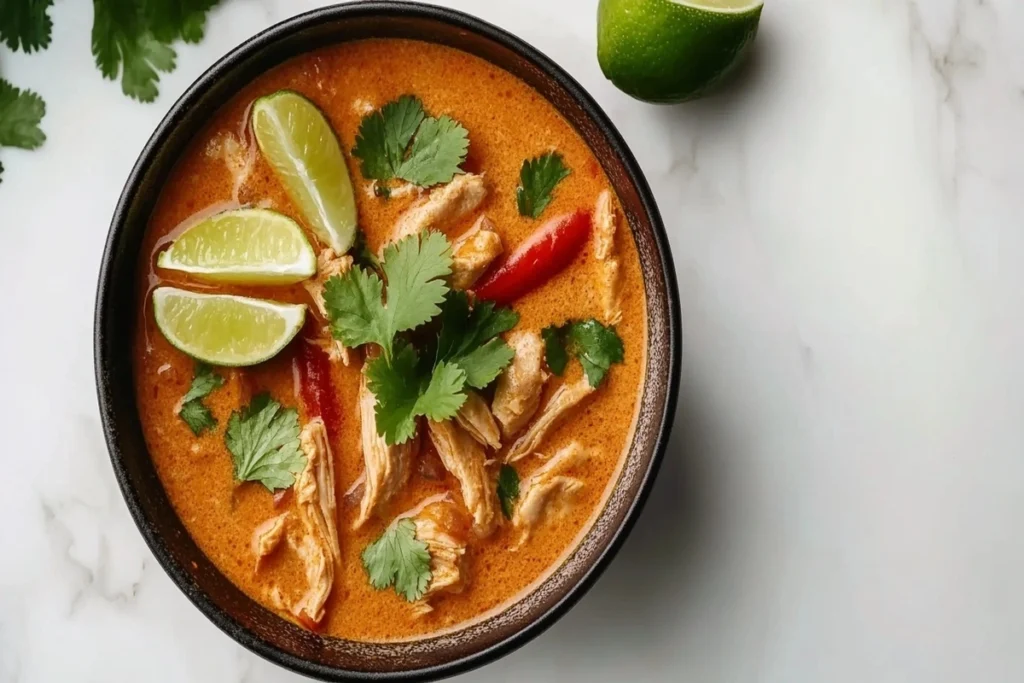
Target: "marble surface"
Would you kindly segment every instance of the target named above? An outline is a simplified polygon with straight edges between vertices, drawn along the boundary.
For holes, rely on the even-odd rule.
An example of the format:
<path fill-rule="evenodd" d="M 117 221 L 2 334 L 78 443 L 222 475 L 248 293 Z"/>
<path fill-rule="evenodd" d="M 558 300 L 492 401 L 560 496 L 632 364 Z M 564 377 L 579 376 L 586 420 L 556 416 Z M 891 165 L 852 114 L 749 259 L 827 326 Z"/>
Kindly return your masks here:
<path fill-rule="evenodd" d="M 1019 314 L 1024 287 L 1024 3 L 1014 0 L 768 0 L 753 60 L 726 91 L 696 104 L 658 108 L 630 100 L 604 80 L 595 61 L 595 0 L 453 0 L 449 3 L 518 33 L 560 62 L 594 94 L 631 144 L 654 189 L 669 228 L 682 293 L 684 384 L 670 450 L 649 505 L 621 555 L 578 608 L 533 643 L 463 681 L 919 682 L 1024 680 L 1024 535 L 1014 532 L 1024 515 L 1024 317 Z M 178 69 L 162 80 L 160 100 L 148 106 L 129 101 L 94 69 L 89 52 L 90 3 L 62 1 L 54 9 L 54 46 L 34 56 L 0 52 L 3 76 L 45 95 L 47 144 L 38 152 L 1 151 L 6 171 L 0 189 L 0 308 L 8 321 L 0 338 L 4 445 L 0 468 L 0 682 L 267 682 L 299 679 L 246 652 L 208 622 L 169 581 L 142 542 L 117 491 L 100 434 L 92 372 L 91 325 L 95 280 L 108 221 L 122 184 L 147 137 L 176 97 L 218 57 L 256 31 L 319 3 L 293 0 L 229 0 L 210 17 L 207 41 L 179 49 Z"/>

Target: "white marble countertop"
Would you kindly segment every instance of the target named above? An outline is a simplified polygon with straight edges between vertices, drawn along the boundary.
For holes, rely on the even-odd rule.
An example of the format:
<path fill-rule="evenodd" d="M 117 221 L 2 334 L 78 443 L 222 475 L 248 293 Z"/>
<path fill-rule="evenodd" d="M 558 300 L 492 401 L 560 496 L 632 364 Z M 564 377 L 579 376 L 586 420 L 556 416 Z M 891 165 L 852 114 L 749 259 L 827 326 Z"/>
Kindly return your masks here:
<path fill-rule="evenodd" d="M 632 101 L 604 80 L 595 61 L 595 0 L 448 1 L 519 34 L 559 61 L 596 96 L 631 144 L 654 189 L 670 233 L 682 294 L 684 382 L 673 440 L 649 505 L 623 552 L 584 600 L 558 624 L 526 647 L 463 681 L 921 682 L 1024 681 L 1024 534 L 1015 532 L 1024 516 L 1024 160 L 1024 3 L 1012 0 L 768 0 L 753 61 L 731 88 L 706 101 L 663 109 Z M 170 582 L 143 543 L 116 489 L 99 426 L 92 368 L 92 306 L 99 259 L 114 204 L 137 154 L 165 111 L 190 82 L 226 51 L 265 26 L 320 3 L 292 0 L 229 0 L 211 15 L 204 43 L 180 48 L 177 71 L 162 79 L 156 104 L 132 103 L 94 69 L 89 51 L 90 3 L 60 1 L 53 10 L 54 42 L 49 51 L 29 56 L 0 51 L 3 76 L 46 97 L 48 142 L 38 152 L 0 151 L 6 171 L 0 189 L 0 308 L 7 321 L 0 345 L 3 383 L 0 525 L 0 682 L 263 682 L 299 679 L 248 653 L 208 622 Z"/>

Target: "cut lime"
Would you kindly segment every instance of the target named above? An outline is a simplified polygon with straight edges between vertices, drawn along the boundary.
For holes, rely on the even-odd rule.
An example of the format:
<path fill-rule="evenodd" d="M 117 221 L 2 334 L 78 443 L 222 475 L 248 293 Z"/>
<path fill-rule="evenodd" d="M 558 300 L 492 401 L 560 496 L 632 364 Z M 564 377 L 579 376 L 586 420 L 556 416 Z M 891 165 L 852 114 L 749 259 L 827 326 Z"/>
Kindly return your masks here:
<path fill-rule="evenodd" d="M 276 355 L 293 339 L 303 325 L 306 309 L 304 305 L 281 304 L 241 296 L 201 294 L 170 287 L 159 287 L 153 293 L 154 316 L 157 326 L 171 344 L 188 355 L 211 364 L 225 366 L 242 366 L 255 365 Z"/>
<path fill-rule="evenodd" d="M 298 93 L 283 90 L 257 99 L 252 108 L 251 124 L 261 152 L 320 239 L 340 255 L 346 253 L 354 241 L 357 224 L 356 208 L 351 181 L 341 148 L 333 129 L 316 105 Z"/>
<path fill-rule="evenodd" d="M 298 224 L 285 215 L 265 209 L 241 209 L 217 213 L 189 227 L 177 237 L 169 248 L 160 254 L 156 265 L 162 268 L 187 272 L 207 281 L 244 284 L 292 284 L 313 276 L 316 271 L 316 256 L 307 238 Z"/>
<path fill-rule="evenodd" d="M 764 0 L 600 0 L 598 12 L 598 59 L 604 73 L 616 86 L 635 98 L 652 102 L 677 102 L 698 97 L 722 79 L 738 64 L 754 42 Z"/>

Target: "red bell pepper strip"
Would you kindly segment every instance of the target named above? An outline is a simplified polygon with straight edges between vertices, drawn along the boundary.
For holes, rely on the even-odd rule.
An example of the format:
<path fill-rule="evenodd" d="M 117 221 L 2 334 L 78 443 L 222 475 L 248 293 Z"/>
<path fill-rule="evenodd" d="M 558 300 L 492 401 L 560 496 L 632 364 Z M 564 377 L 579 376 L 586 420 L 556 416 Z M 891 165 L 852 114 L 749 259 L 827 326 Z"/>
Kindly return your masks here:
<path fill-rule="evenodd" d="M 551 219 L 529 237 L 503 264 L 493 271 L 476 287 L 475 292 L 479 299 L 495 301 L 498 305 L 508 305 L 521 296 L 543 284 L 569 265 L 579 253 L 588 240 L 592 229 L 592 217 L 589 211 L 583 210 Z"/>
<path fill-rule="evenodd" d="M 299 350 L 297 364 L 300 397 L 306 412 L 311 418 L 322 417 L 329 434 L 333 435 L 340 424 L 340 414 L 332 381 L 330 361 L 326 353 L 318 346 L 303 338 L 298 341 Z"/>

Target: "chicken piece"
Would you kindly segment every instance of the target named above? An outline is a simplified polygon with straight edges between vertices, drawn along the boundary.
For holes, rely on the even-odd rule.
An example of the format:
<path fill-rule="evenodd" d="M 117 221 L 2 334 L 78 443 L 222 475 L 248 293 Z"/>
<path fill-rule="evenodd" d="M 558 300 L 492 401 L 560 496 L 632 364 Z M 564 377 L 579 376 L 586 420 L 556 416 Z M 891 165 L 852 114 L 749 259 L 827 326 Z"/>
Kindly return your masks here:
<path fill-rule="evenodd" d="M 349 256 L 337 256 L 333 249 L 327 248 L 320 252 L 317 259 L 318 264 L 316 277 L 303 282 L 305 288 L 310 295 L 324 321 L 328 319 L 324 298 L 324 290 L 327 280 L 334 276 L 344 275 L 353 265 L 353 258 Z M 320 339 L 315 342 L 323 348 L 332 362 L 341 362 L 347 366 L 352 362 L 352 352 L 332 337 L 329 326 L 323 326 Z"/>
<path fill-rule="evenodd" d="M 262 560 L 277 549 L 284 538 L 285 524 L 290 515 L 285 512 L 262 523 L 255 529 L 251 541 L 251 549 L 256 558 L 254 573 L 259 571 Z"/>
<path fill-rule="evenodd" d="M 300 445 L 307 459 L 306 466 L 298 476 L 294 487 L 298 514 L 302 525 L 302 534 L 299 539 L 289 536 L 289 543 L 296 552 L 304 565 L 307 582 L 307 591 L 289 610 L 301 621 L 307 619 L 316 625 L 324 617 L 324 607 L 333 587 L 336 566 L 341 560 L 337 526 L 333 460 L 323 419 L 317 418 L 306 425 L 300 435 Z"/>
<path fill-rule="evenodd" d="M 235 134 L 228 132 L 223 132 L 214 136 L 209 142 L 205 150 L 206 157 L 214 159 L 218 158 L 223 161 L 232 179 L 232 196 L 237 202 L 245 204 L 240 195 L 243 187 L 251 176 L 256 160 L 254 148 L 244 143 Z"/>
<path fill-rule="evenodd" d="M 473 517 L 473 530 L 477 537 L 484 538 L 488 536 L 494 531 L 498 521 L 499 509 L 496 487 L 489 476 L 485 466 L 485 454 L 481 446 L 466 431 L 450 420 L 441 422 L 429 421 L 428 430 L 431 439 L 445 468 L 459 481 L 465 507 Z"/>
<path fill-rule="evenodd" d="M 553 519 L 559 515 L 573 495 L 583 488 L 583 482 L 578 479 L 565 476 L 566 471 L 590 458 L 592 453 L 574 441 L 561 449 L 521 483 L 519 501 L 513 513 L 512 522 L 514 528 L 521 533 L 516 549 L 527 541 L 533 529 L 547 519 Z"/>
<path fill-rule="evenodd" d="M 501 448 L 501 437 L 498 426 L 486 402 L 476 391 L 466 391 L 466 400 L 455 417 L 456 422 L 480 444 L 496 450 Z"/>
<path fill-rule="evenodd" d="M 457 506 L 449 501 L 439 501 L 428 505 L 412 519 L 416 528 L 416 538 L 426 544 L 431 557 L 430 565 L 431 579 L 421 600 L 413 607 L 418 617 L 433 610 L 427 599 L 441 593 L 458 593 L 462 591 L 467 581 L 466 550 L 468 539 L 468 522 Z"/>
<path fill-rule="evenodd" d="M 452 245 L 452 266 L 451 285 L 453 289 L 462 290 L 470 288 L 486 271 L 491 264 L 503 251 L 503 245 L 493 223 L 485 216 L 481 216 L 472 228 L 458 238 Z"/>
<path fill-rule="evenodd" d="M 368 381 L 364 373 L 360 380 L 358 403 L 361 425 L 361 438 L 365 468 L 365 478 L 359 516 L 353 525 L 353 529 L 359 529 L 393 497 L 408 482 L 412 461 L 419 442 L 416 437 L 403 444 L 389 446 L 382 436 L 378 435 L 375 411 L 376 399 L 368 386 Z"/>
<path fill-rule="evenodd" d="M 621 306 L 621 293 L 620 264 L 616 255 L 615 238 L 617 227 L 617 217 L 610 190 L 605 190 L 599 195 L 594 212 L 594 254 L 600 270 L 599 285 L 602 313 L 605 323 L 610 325 L 619 323 L 622 317 Z"/>
<path fill-rule="evenodd" d="M 506 463 L 513 463 L 534 453 L 548 434 L 561 424 L 572 409 L 595 391 L 584 377 L 575 382 L 562 384 L 555 392 L 541 411 L 539 416 L 523 435 L 512 445 L 505 457 Z"/>
<path fill-rule="evenodd" d="M 441 231 L 451 224 L 466 217 L 480 206 L 487 194 L 483 176 L 474 174 L 459 174 L 452 181 L 432 191 L 428 197 L 417 202 L 400 216 L 393 230 L 391 242 L 431 229 Z"/>
<path fill-rule="evenodd" d="M 501 424 L 502 432 L 507 440 L 520 431 L 533 416 L 540 404 L 543 386 L 548 376 L 542 368 L 544 356 L 544 345 L 540 334 L 535 331 L 520 331 L 509 335 L 508 342 L 516 353 L 509 367 L 498 377 L 492 408 L 494 416 Z"/>

